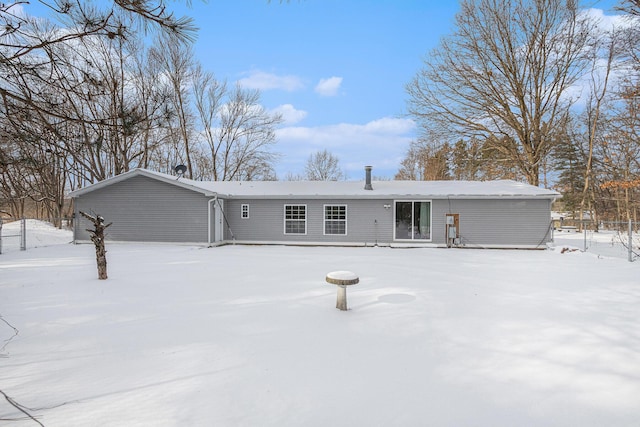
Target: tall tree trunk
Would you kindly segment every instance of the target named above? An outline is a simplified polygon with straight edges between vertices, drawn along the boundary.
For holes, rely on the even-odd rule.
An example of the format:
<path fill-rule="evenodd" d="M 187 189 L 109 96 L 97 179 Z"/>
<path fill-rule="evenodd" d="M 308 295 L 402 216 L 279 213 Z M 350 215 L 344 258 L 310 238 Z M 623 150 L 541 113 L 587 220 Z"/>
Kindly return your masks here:
<path fill-rule="evenodd" d="M 613 62 L 615 55 L 615 46 L 616 38 L 615 34 L 611 34 L 609 40 L 607 61 L 603 80 L 599 89 L 595 78 L 597 61 L 593 60 L 592 79 L 592 95 L 595 99 L 595 105 L 588 107 L 594 109 L 589 114 L 591 121 L 588 133 L 588 150 L 586 170 L 585 171 L 584 184 L 580 206 L 580 230 L 582 229 L 585 209 L 585 205 L 591 206 L 592 200 L 595 200 L 595 192 L 593 186 L 593 155 L 598 129 L 598 124 L 602 104 L 608 89 L 608 84 Z M 597 224 L 594 213 L 590 211 L 590 222 Z"/>

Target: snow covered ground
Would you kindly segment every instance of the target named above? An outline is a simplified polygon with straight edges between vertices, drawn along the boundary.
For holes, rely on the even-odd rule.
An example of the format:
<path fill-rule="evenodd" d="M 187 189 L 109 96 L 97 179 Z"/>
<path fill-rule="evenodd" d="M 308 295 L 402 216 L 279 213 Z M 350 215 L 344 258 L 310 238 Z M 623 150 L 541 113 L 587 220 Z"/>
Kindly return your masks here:
<path fill-rule="evenodd" d="M 170 245 L 108 244 L 109 280 L 97 281 L 93 246 L 65 244 L 72 239 L 69 232 L 49 229 L 38 248 L 5 251 L 0 257 L 0 314 L 6 323 L 0 322 L 0 390 L 25 407 L 45 426 L 600 426 L 638 426 L 640 408 L 640 262 L 581 251 L 560 253 L 564 246 L 582 247 L 557 237 L 557 248 L 543 251 L 243 246 L 208 248 Z M 348 312 L 335 310 L 336 287 L 325 282 L 326 273 L 347 269 L 359 274 L 360 283 L 348 289 Z M 22 419 L 8 425 L 27 426 L 36 424 L 3 399 L 0 403 L 0 419 Z"/>
<path fill-rule="evenodd" d="M 26 248 L 33 248 L 68 243 L 72 241 L 73 237 L 71 231 L 67 230 L 60 230 L 48 223 L 31 219 L 25 220 L 26 236 Z M 0 227 L 2 240 L 0 249 L 2 253 L 12 252 L 20 250 L 20 246 L 21 220 L 6 222 Z"/>
<path fill-rule="evenodd" d="M 583 251 L 600 256 L 616 257 L 628 259 L 628 235 L 626 232 L 608 231 L 607 230 L 598 232 L 588 231 L 584 232 L 566 231 L 554 231 L 554 247 L 562 246 L 574 248 Z M 640 253 L 640 236 L 636 234 L 632 236 L 632 259 L 636 260 Z"/>

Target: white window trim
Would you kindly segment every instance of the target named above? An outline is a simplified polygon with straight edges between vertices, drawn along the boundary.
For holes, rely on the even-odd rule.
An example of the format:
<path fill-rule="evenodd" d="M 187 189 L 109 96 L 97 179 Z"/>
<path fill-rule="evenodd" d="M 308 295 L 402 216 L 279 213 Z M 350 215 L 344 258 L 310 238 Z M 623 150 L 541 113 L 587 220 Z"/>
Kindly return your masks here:
<path fill-rule="evenodd" d="M 322 213 L 323 221 L 323 236 L 344 236 L 348 235 L 348 220 L 347 222 L 348 216 L 348 208 L 346 204 L 324 204 Z M 327 232 L 327 227 L 326 208 L 328 207 L 344 207 L 345 213 L 345 217 L 344 221 L 345 225 L 345 230 L 344 234 L 337 234 L 333 233 L 329 234 Z"/>
<path fill-rule="evenodd" d="M 434 233 L 433 226 L 433 204 L 432 200 L 428 199 L 411 199 L 409 200 L 394 200 L 392 205 L 393 209 L 393 237 L 394 241 L 413 242 L 432 242 Z M 430 210 L 429 209 L 430 225 L 430 239 L 397 238 L 396 233 L 396 204 L 400 202 L 429 202 Z"/>
<path fill-rule="evenodd" d="M 307 235 L 307 226 L 308 208 L 306 204 L 285 204 L 283 207 L 283 233 L 286 235 L 296 236 L 300 236 Z M 287 207 L 294 207 L 292 206 L 304 207 L 305 212 L 305 216 L 304 220 L 289 220 L 290 221 L 304 221 L 304 233 L 288 233 L 286 225 L 288 220 L 287 215 Z"/>
<path fill-rule="evenodd" d="M 249 219 L 250 217 L 250 205 L 248 204 L 242 204 L 241 207 L 241 219 Z M 245 208 L 246 206 L 246 210 L 245 212 Z M 245 217 L 245 213 L 246 211 L 246 215 Z"/>

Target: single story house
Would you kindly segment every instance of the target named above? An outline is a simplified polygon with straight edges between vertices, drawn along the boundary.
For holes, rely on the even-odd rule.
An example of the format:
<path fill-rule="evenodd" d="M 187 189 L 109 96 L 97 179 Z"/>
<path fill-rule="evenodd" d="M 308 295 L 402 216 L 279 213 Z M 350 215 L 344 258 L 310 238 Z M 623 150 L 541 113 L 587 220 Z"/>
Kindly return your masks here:
<path fill-rule="evenodd" d="M 499 248 L 543 248 L 551 238 L 551 202 L 560 195 L 553 191 L 509 180 L 489 181 L 371 181 L 371 167 L 366 167 L 364 181 L 289 181 L 223 182 L 197 181 L 138 168 L 72 192 L 75 213 L 74 240 L 80 242 L 90 240 L 86 229 L 92 226 L 77 211 L 98 214 L 113 224 L 107 229 L 107 239 L 113 241 L 174 242 L 216 245 L 230 243 L 273 244 L 421 246 L 449 246 Z"/>

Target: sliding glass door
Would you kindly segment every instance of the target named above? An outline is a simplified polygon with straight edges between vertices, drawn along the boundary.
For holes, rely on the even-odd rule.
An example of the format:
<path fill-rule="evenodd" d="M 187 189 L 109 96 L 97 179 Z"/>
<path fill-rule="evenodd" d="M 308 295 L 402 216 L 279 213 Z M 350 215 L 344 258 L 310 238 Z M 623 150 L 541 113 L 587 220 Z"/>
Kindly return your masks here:
<path fill-rule="evenodd" d="M 394 240 L 431 240 L 431 201 L 395 201 L 395 231 Z"/>

